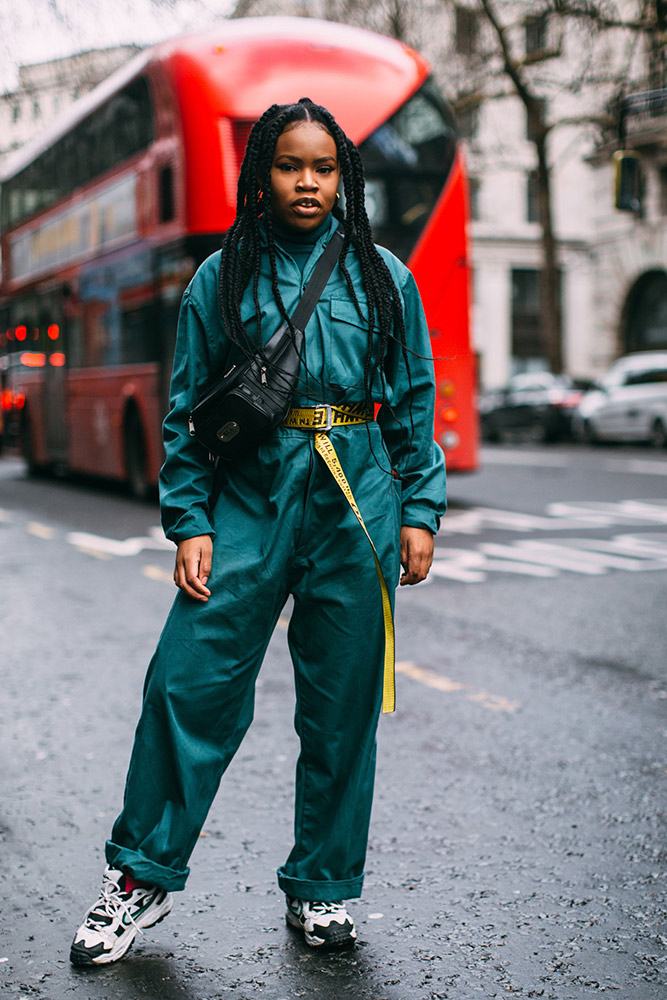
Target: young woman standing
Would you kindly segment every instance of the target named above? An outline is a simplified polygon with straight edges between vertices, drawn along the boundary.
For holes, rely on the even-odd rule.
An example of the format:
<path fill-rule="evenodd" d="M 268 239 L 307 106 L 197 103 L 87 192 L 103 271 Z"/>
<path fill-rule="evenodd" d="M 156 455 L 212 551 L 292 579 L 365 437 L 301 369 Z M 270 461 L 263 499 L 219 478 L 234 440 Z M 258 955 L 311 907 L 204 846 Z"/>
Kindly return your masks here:
<path fill-rule="evenodd" d="M 288 923 L 303 932 L 308 945 L 327 947 L 354 943 L 357 931 L 343 901 L 361 895 L 375 770 L 376 731 L 383 693 L 391 690 L 387 616 L 396 583 L 415 584 L 426 578 L 432 560 L 433 537 L 445 508 L 445 459 L 433 440 L 434 387 L 428 330 L 416 286 L 408 269 L 387 251 L 374 245 L 364 205 L 363 169 L 357 149 L 325 109 L 304 98 L 295 105 L 270 107 L 252 129 L 239 180 L 237 216 L 219 252 L 204 261 L 183 296 L 173 370 L 170 411 L 164 425 L 166 459 L 160 478 L 162 520 L 166 534 L 178 545 L 174 577 L 178 593 L 149 668 L 121 812 L 106 846 L 107 865 L 100 896 L 87 913 L 71 947 L 75 964 L 107 964 L 124 956 L 138 931 L 160 921 L 172 907 L 170 891 L 184 888 L 189 859 L 222 776 L 252 720 L 255 680 L 285 599 L 295 599 L 288 634 L 296 686 L 296 727 L 302 748 L 296 768 L 295 843 L 277 878 L 286 898 Z M 266 341 L 292 313 L 323 250 L 339 225 L 345 233 L 340 258 L 306 328 L 293 414 L 252 453 L 220 469 L 219 496 L 211 510 L 214 471 L 204 448 L 188 432 L 188 415 L 210 376 Z M 323 448 L 335 454 L 334 468 L 323 459 Z M 339 469 L 355 497 L 344 495 Z M 337 199 L 341 178 L 346 212 Z"/>

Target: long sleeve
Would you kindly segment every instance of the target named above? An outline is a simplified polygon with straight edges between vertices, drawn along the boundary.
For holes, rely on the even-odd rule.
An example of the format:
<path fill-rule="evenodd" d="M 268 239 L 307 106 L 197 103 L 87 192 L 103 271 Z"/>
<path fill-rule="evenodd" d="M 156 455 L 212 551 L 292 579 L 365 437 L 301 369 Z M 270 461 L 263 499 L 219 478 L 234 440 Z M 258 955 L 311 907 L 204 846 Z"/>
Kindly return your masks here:
<path fill-rule="evenodd" d="M 214 468 L 204 447 L 189 434 L 188 417 L 210 373 L 208 343 L 203 311 L 197 310 L 189 287 L 184 294 L 180 309 L 170 392 L 170 408 L 163 424 L 163 435 L 166 458 L 159 477 L 161 517 L 166 536 L 175 542 L 203 534 L 214 536 L 209 517 L 208 510 L 212 489 Z"/>
<path fill-rule="evenodd" d="M 381 408 L 378 419 L 393 466 L 402 478 L 402 525 L 427 529 L 436 534 L 446 507 L 446 479 L 444 454 L 434 440 L 434 418 L 435 390 L 432 354 L 427 323 L 418 290 L 412 274 L 406 269 L 402 288 L 404 319 L 408 349 L 409 377 L 399 344 L 393 340 L 386 361 L 389 403 Z"/>

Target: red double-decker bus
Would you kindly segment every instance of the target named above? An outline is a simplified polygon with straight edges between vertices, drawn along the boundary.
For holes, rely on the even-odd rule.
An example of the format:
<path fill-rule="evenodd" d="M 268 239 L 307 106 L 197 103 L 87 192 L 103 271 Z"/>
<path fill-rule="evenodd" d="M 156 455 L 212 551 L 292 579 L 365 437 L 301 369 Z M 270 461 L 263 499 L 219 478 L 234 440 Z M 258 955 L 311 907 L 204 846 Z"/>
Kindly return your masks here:
<path fill-rule="evenodd" d="M 306 18 L 255 18 L 223 22 L 215 32 L 170 41 L 145 50 L 75 105 L 54 127 L 23 147 L 1 176 L 2 280 L 0 291 L 0 366 L 10 374 L 2 405 L 17 428 L 29 468 L 54 467 L 127 480 L 139 496 L 156 482 L 162 459 L 161 420 L 165 412 L 178 309 L 182 293 L 200 261 L 216 249 L 234 216 L 238 173 L 251 125 L 269 104 L 292 102 L 305 95 L 328 107 L 359 147 L 367 174 L 367 205 L 376 241 L 392 250 L 411 267 L 421 292 L 433 340 L 438 392 L 435 435 L 447 454 L 449 469 L 472 469 L 476 466 L 477 444 L 473 358 L 469 338 L 465 173 L 452 115 L 432 80 L 427 62 L 408 46 L 360 29 Z"/>

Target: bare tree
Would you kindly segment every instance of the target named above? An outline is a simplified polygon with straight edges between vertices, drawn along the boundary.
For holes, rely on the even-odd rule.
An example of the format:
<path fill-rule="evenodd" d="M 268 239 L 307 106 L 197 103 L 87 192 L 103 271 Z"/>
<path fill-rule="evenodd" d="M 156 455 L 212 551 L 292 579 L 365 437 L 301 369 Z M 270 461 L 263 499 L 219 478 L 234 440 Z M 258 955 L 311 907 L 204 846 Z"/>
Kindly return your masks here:
<path fill-rule="evenodd" d="M 499 62 L 502 76 L 525 107 L 529 136 L 535 146 L 537 165 L 538 215 L 541 230 L 542 264 L 540 275 L 541 309 L 540 317 L 542 338 L 550 368 L 557 373 L 563 371 L 563 356 L 557 247 L 554 230 L 549 138 L 555 129 L 568 125 L 594 126 L 600 135 L 618 124 L 614 109 L 633 76 L 636 51 L 642 37 L 647 52 L 653 52 L 659 35 L 660 0 L 630 0 L 619 5 L 601 0 L 544 0 L 540 3 L 520 3 L 497 0 L 477 0 L 476 7 L 490 29 L 494 43 L 490 61 L 477 82 L 476 101 L 505 95 L 507 91 L 494 69 Z M 558 37 L 573 24 L 584 26 L 589 34 L 591 58 L 582 64 L 572 63 L 557 83 L 563 92 L 586 97 L 581 114 L 549 118 L 544 94 L 552 90 L 557 76 L 543 71 L 548 50 L 517 51 L 510 38 L 517 35 L 516 28 L 533 22 L 538 29 L 550 20 L 558 22 Z M 604 59 L 594 59 L 595 43 L 612 31 L 623 34 L 614 54 L 607 53 Z M 594 87 L 598 97 L 591 99 Z M 535 71 L 539 63 L 543 72 Z"/>

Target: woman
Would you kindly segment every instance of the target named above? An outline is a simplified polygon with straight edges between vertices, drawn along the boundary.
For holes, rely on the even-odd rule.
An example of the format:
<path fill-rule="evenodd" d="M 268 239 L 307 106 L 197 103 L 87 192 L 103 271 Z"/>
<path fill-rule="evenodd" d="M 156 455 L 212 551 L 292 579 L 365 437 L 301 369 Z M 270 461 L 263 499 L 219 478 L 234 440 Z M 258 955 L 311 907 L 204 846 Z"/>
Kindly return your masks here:
<path fill-rule="evenodd" d="M 374 247 L 364 204 L 363 171 L 359 154 L 328 111 L 304 98 L 294 105 L 270 107 L 252 129 L 239 180 L 237 216 L 219 252 L 204 261 L 184 294 L 180 313 L 169 412 L 164 425 L 166 460 L 160 476 L 162 520 L 167 536 L 178 544 L 174 577 L 179 590 L 148 671 L 122 810 L 106 846 L 107 863 L 101 895 L 86 915 L 71 948 L 75 964 L 107 964 L 124 956 L 138 930 L 160 921 L 171 909 L 171 891 L 185 887 L 187 864 L 221 778 L 251 722 L 256 676 L 282 607 L 289 594 L 295 599 L 288 635 L 296 682 L 296 728 L 302 745 L 296 775 L 295 844 L 277 879 L 286 899 L 288 923 L 304 933 L 307 944 L 324 947 L 354 943 L 357 931 L 343 901 L 361 895 L 375 767 L 376 730 L 382 697 L 386 631 L 380 590 L 386 581 L 391 602 L 402 564 L 401 584 L 415 584 L 427 577 L 445 494 L 444 457 L 433 441 L 433 372 L 427 327 L 411 273 L 390 252 Z M 321 252 L 340 224 L 345 232 L 340 258 L 306 328 L 294 408 L 311 408 L 320 403 L 335 422 L 325 435 L 285 422 L 250 455 L 221 469 L 218 501 L 211 505 L 214 472 L 205 450 L 188 432 L 188 416 L 205 383 L 235 355 L 266 341 L 293 312 Z M 321 457 L 322 440 L 334 447 L 377 555 L 377 562 L 341 484 Z M 337 201 L 341 178 L 346 208 L 344 215 Z"/>

